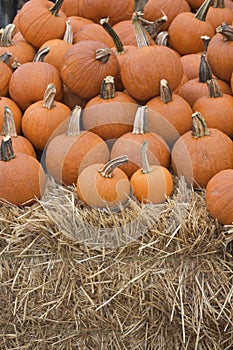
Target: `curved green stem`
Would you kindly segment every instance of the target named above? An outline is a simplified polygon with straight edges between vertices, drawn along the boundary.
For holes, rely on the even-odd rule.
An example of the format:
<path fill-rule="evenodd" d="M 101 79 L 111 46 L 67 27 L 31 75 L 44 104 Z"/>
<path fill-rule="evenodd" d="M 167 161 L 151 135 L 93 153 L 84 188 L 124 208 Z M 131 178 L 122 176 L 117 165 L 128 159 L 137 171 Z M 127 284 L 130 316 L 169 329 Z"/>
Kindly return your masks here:
<path fill-rule="evenodd" d="M 70 117 L 69 115 L 68 123 L 66 131 L 66 136 L 79 136 L 81 133 L 80 127 L 81 121 L 81 117 L 82 109 L 80 106 L 76 105 L 71 112 Z"/>
<path fill-rule="evenodd" d="M 109 178 L 113 177 L 113 173 L 114 169 L 128 162 L 128 156 L 126 155 L 122 155 L 124 156 L 120 156 L 113 159 L 104 164 L 99 170 L 99 173 L 104 177 Z"/>
<path fill-rule="evenodd" d="M 114 44 L 116 48 L 118 54 L 123 54 L 125 52 L 124 49 L 123 45 L 119 37 L 115 31 L 108 22 L 109 18 L 102 18 L 100 21 L 100 23 L 109 35 L 110 35 L 114 42 Z"/>
<path fill-rule="evenodd" d="M 198 10 L 197 11 L 195 15 L 195 18 L 199 19 L 197 20 L 205 21 L 206 19 L 206 17 L 208 10 L 212 3 L 212 0 L 205 0 Z"/>
<path fill-rule="evenodd" d="M 50 9 L 51 14 L 55 16 L 58 16 L 58 13 L 62 5 L 64 0 L 57 0 L 53 7 L 51 8 Z"/>

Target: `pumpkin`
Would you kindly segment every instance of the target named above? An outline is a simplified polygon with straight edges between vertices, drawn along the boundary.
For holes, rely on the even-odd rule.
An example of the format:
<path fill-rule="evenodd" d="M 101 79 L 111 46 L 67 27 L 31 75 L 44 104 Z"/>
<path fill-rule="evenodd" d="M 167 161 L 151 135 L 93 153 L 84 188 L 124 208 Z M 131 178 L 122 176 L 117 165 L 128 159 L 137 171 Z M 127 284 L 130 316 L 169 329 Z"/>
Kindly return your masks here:
<path fill-rule="evenodd" d="M 108 74 L 117 79 L 120 75 L 120 67 L 115 53 L 103 43 L 97 41 L 85 40 L 73 45 L 73 47 L 68 50 L 64 57 L 63 65 L 60 72 L 62 80 L 69 90 L 82 98 L 89 99 L 99 94 L 100 88 L 103 80 Z"/>
<path fill-rule="evenodd" d="M 146 101 L 153 97 L 158 96 L 160 91 L 160 79 L 166 79 L 169 83 L 170 87 L 173 91 L 178 87 L 183 75 L 183 69 L 179 58 L 175 51 L 168 47 L 159 45 L 148 46 L 148 41 L 139 19 L 136 13 L 133 20 L 137 40 L 140 46 L 138 50 L 129 52 L 121 67 L 121 79 L 125 88 L 131 96 L 140 101 Z"/>
<path fill-rule="evenodd" d="M 225 1 L 223 0 L 214 0 L 212 5 L 207 12 L 206 21 L 210 22 L 215 29 L 223 23 L 228 23 L 228 24 L 232 23 L 233 19 L 233 11 L 229 7 L 225 6 Z"/>
<path fill-rule="evenodd" d="M 72 47 L 73 41 L 73 33 L 71 24 L 69 20 L 67 20 L 66 23 L 66 29 L 64 35 L 62 39 L 51 39 L 45 42 L 39 49 L 40 50 L 41 50 L 47 47 L 49 48 L 49 52 L 44 57 L 43 61 L 51 64 L 60 71 L 61 67 L 63 63 L 63 58 L 68 49 Z"/>
<path fill-rule="evenodd" d="M 48 171 L 54 178 L 56 182 L 65 184 L 66 185 L 71 185 L 76 184 L 79 173 L 86 167 L 96 162 L 102 163 L 109 160 L 109 151 L 107 145 L 104 140 L 94 133 L 87 131 L 80 131 L 80 122 L 82 110 L 80 106 L 76 106 L 72 111 L 66 125 L 66 131 L 54 137 L 52 137 L 46 149 L 45 160 L 45 164 Z"/>
<path fill-rule="evenodd" d="M 8 107 L 11 111 L 13 115 L 15 126 L 17 134 L 21 134 L 22 115 L 22 111 L 14 101 L 8 97 L 0 97 L 0 128 L 2 127 L 2 123 L 4 118 L 5 110 L 6 107 Z"/>
<path fill-rule="evenodd" d="M 0 56 L 0 96 L 8 96 L 10 81 L 12 76 L 12 72 L 8 65 L 9 60 L 12 55 L 10 53 L 6 52 L 1 55 Z"/>
<path fill-rule="evenodd" d="M 46 180 L 46 175 L 40 163 L 36 158 L 24 153 L 14 153 L 10 136 L 6 136 L 1 142 L 0 157 L 0 198 L 1 200 L 17 206 L 21 206 L 30 205 L 35 202 L 36 198 L 40 198 L 45 190 Z"/>
<path fill-rule="evenodd" d="M 106 32 L 100 24 L 94 23 L 89 24 L 83 25 L 81 29 L 74 36 L 74 44 L 84 40 L 89 40 L 98 41 L 104 43 L 106 46 L 111 48 L 114 44 L 113 40 L 112 39 Z"/>
<path fill-rule="evenodd" d="M 128 132 L 132 131 L 134 120 L 138 105 L 134 99 L 124 92 L 116 91 L 115 88 L 114 78 L 112 76 L 108 76 L 103 79 L 101 87 L 100 94 L 88 101 L 83 111 L 83 125 L 86 130 L 89 130 L 97 134 L 105 140 L 112 140 L 114 141 L 122 135 Z"/>
<path fill-rule="evenodd" d="M 204 0 L 186 0 L 187 2 L 190 6 L 192 11 L 195 12 L 204 2 Z"/>
<path fill-rule="evenodd" d="M 184 73 L 186 76 L 188 80 L 190 80 L 198 78 L 199 67 L 200 67 L 201 52 L 197 52 L 199 53 L 187 54 L 180 57 L 180 58 L 183 68 Z"/>
<path fill-rule="evenodd" d="M 67 19 L 70 23 L 72 27 L 74 37 L 80 30 L 81 30 L 84 25 L 94 23 L 94 22 L 86 18 L 85 18 L 78 16 L 72 15 L 74 16 L 68 16 Z"/>
<path fill-rule="evenodd" d="M 167 30 L 170 25 L 172 21 L 179 13 L 186 12 L 191 12 L 190 7 L 187 2 L 188 1 L 182 0 L 166 0 L 168 1 L 160 0 L 148 0 L 145 5 L 143 10 L 144 16 L 145 19 L 153 22 L 161 16 L 161 10 L 165 13 L 167 17 L 167 21 L 161 26 L 160 30 L 163 31 Z"/>
<path fill-rule="evenodd" d="M 192 110 L 190 106 L 186 100 L 180 96 L 172 92 L 167 81 L 163 78 L 160 82 L 160 96 L 155 97 L 151 99 L 147 102 L 148 112 L 148 129 L 158 134 L 165 140 L 167 144 L 171 147 L 178 138 L 183 134 L 192 128 Z"/>
<path fill-rule="evenodd" d="M 127 175 L 130 178 L 136 170 L 142 167 L 142 162 L 140 154 L 140 150 L 143 142 L 147 140 L 149 145 L 148 150 L 148 158 L 151 163 L 161 165 L 168 168 L 170 164 L 170 152 L 169 148 L 167 144 L 161 136 L 154 132 L 148 131 L 148 110 L 147 106 L 139 106 L 136 113 L 134 122 L 133 131 L 128 133 L 124 134 L 115 141 L 112 147 L 110 157 L 112 159 L 120 156 L 126 154 L 128 155 L 128 162 L 120 167 Z"/>
<path fill-rule="evenodd" d="M 36 158 L 36 153 L 33 146 L 29 140 L 25 137 L 21 135 L 18 135 L 16 129 L 14 120 L 12 112 L 10 108 L 6 106 L 4 106 L 4 115 L 1 132 L 0 141 L 0 143 L 5 136 L 10 136 L 12 141 L 12 145 L 15 152 L 19 152 L 28 154 Z"/>
<path fill-rule="evenodd" d="M 134 0 L 118 0 L 117 2 L 114 0 L 79 0 L 79 15 L 86 18 L 90 19 L 95 22 L 99 23 L 101 18 L 109 17 L 110 23 L 112 25 L 123 20 L 130 20 L 133 14 L 134 8 Z"/>
<path fill-rule="evenodd" d="M 49 83 L 54 83 L 56 90 L 56 94 L 55 99 L 58 101 L 62 100 L 63 96 L 63 87 L 59 72 L 54 66 L 48 63 L 43 61 L 44 56 L 49 52 L 49 48 L 47 46 L 42 50 L 37 52 L 33 62 L 27 62 L 19 66 L 13 73 L 10 81 L 9 88 L 9 92 L 10 96 L 24 112 L 32 103 L 42 100 L 44 96 L 45 91 Z"/>
<path fill-rule="evenodd" d="M 56 89 L 55 85 L 52 83 L 47 86 L 45 91 L 43 100 L 38 101 L 31 104 L 24 112 L 22 120 L 22 130 L 24 135 L 33 145 L 38 151 L 43 151 L 52 134 L 54 135 L 57 129 L 64 121 L 68 119 L 71 111 L 69 107 L 59 101 L 55 101 Z"/>
<path fill-rule="evenodd" d="M 189 54 L 193 53 L 202 52 L 204 48 L 203 42 L 201 38 L 204 34 L 210 37 L 213 37 L 215 33 L 212 24 L 206 21 L 206 16 L 209 8 L 211 4 L 212 0 L 205 0 L 201 6 L 195 14 L 191 12 L 183 12 L 177 15 L 173 20 L 168 29 L 168 40 L 169 46 L 175 50 L 181 55 Z"/>
<path fill-rule="evenodd" d="M 207 185 L 206 190 L 206 202 L 207 208 L 211 216 L 219 221 L 222 225 L 233 225 L 233 209 L 232 205 L 233 201 L 233 193 L 232 189 L 233 179 L 233 169 L 226 169 L 228 170 L 223 170 L 211 178 Z"/>
<path fill-rule="evenodd" d="M 222 24 L 222 25 L 216 28 L 216 33 L 209 43 L 207 55 L 207 59 L 213 73 L 216 77 L 229 83 L 231 78 L 231 76 L 233 69 L 233 25 Z"/>
<path fill-rule="evenodd" d="M 24 4 L 19 12 L 18 21 L 19 29 L 26 41 L 33 45 L 34 47 L 39 48 L 46 41 L 51 39 L 62 38 L 64 34 L 65 30 L 67 16 L 60 10 L 63 0 L 57 0 L 55 4 L 50 1 L 29 1 Z"/>
<path fill-rule="evenodd" d="M 62 12 L 66 14 L 67 17 L 72 16 L 79 16 L 79 10 L 80 0 L 64 0 L 61 7 Z"/>
<path fill-rule="evenodd" d="M 229 136 L 229 137 L 233 138 L 233 96 L 227 94 L 223 94 L 220 88 L 216 79 L 212 79 L 207 81 L 209 92 L 209 96 L 204 96 L 200 98 L 194 103 L 193 107 L 193 111 L 199 111 L 204 117 L 209 128 L 216 128 L 220 130 Z"/>
<path fill-rule="evenodd" d="M 11 66 L 15 59 L 21 64 L 25 63 L 26 62 L 33 61 L 36 52 L 35 48 L 22 38 L 23 37 L 19 38 L 19 35 L 15 36 L 15 26 L 13 23 L 9 23 L 3 30 L 0 41 L 0 55 L 4 53 L 6 51 L 12 54 L 8 62 L 9 67 L 11 68 Z"/>
<path fill-rule="evenodd" d="M 162 166 L 158 165 L 150 165 L 148 161 L 146 153 L 148 147 L 148 143 L 146 140 L 142 145 L 141 150 L 142 168 L 138 169 L 132 176 L 130 180 L 132 191 L 135 197 L 141 202 L 148 203 L 157 204 L 165 202 L 166 198 L 171 195 L 173 188 L 173 181 L 172 176 L 168 169 Z"/>
<path fill-rule="evenodd" d="M 83 108 L 84 108 L 86 104 L 88 101 L 88 99 L 85 99 L 80 97 L 72 92 L 64 85 L 63 86 L 63 98 L 62 102 L 67 105 L 70 109 L 72 109 L 77 105 L 78 105 Z"/>
<path fill-rule="evenodd" d="M 231 85 L 232 95 L 233 93 L 233 72 L 232 72 L 230 84 Z"/>
<path fill-rule="evenodd" d="M 220 171 L 226 169 L 233 167 L 233 142 L 228 136 L 218 129 L 212 128 L 208 128 L 204 118 L 199 111 L 195 111 L 192 116 L 192 131 L 189 131 L 181 136 L 175 143 L 172 148 L 171 159 L 172 169 L 177 176 L 183 176 L 187 184 L 195 188 L 200 187 L 205 188 L 209 180 Z"/>
<path fill-rule="evenodd" d="M 130 195 L 131 186 L 129 180 L 127 176 L 119 167 L 121 165 L 127 163 L 128 159 L 126 155 L 121 156 L 121 157 L 113 159 L 109 161 L 104 164 L 98 163 L 93 164 L 87 167 L 82 171 L 78 177 L 76 187 L 79 198 L 87 205 L 92 207 L 103 208 L 113 208 L 118 206 L 116 205 L 124 205 L 127 201 Z"/>

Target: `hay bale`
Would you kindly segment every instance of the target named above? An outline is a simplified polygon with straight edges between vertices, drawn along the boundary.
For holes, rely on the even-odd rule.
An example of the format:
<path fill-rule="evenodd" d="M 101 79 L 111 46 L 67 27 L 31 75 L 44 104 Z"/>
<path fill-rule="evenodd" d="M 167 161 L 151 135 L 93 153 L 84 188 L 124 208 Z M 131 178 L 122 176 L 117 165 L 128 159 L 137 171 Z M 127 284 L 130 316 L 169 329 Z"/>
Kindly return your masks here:
<path fill-rule="evenodd" d="M 205 193 L 201 191 L 189 191 L 181 180 L 177 181 L 177 190 L 164 206 L 144 206 L 130 200 L 126 208 L 114 212 L 91 210 L 81 206 L 73 188 L 65 188 L 48 179 L 48 185 L 44 197 L 29 208 L 19 208 L 1 203 L 0 236 L 0 250 L 1 254 L 0 267 L 1 284 L 0 291 L 0 349 L 35 350 L 57 349 L 62 350 L 78 349 L 157 350 L 184 349 L 197 350 L 232 350 L 233 339 L 232 296 L 233 292 L 232 255 L 233 227 L 223 227 L 210 217 L 205 207 Z M 118 236 L 116 240 L 111 232 Z"/>

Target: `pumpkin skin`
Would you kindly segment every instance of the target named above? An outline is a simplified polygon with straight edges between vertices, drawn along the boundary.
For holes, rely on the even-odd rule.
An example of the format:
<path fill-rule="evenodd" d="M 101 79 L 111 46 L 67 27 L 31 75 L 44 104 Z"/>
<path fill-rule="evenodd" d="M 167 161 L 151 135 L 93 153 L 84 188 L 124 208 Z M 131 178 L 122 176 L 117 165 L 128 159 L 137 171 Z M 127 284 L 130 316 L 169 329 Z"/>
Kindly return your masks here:
<path fill-rule="evenodd" d="M 44 99 L 33 103 L 25 110 L 23 115 L 22 122 L 22 131 L 25 136 L 33 145 L 37 150 L 42 151 L 44 150 L 50 138 L 56 130 L 64 121 L 68 119 L 71 112 L 70 108 L 64 104 L 58 101 L 54 101 L 56 90 L 54 84 L 49 84 L 45 92 Z"/>
<path fill-rule="evenodd" d="M 75 44 L 68 51 L 64 57 L 63 65 L 60 72 L 62 80 L 69 90 L 82 98 L 89 99 L 99 94 L 102 81 L 107 75 L 110 75 L 117 79 L 120 75 L 120 67 L 116 56 L 113 51 L 108 48 L 107 49 L 105 44 L 97 41 L 85 40 Z M 106 58 L 106 62 L 96 58 L 97 50 L 107 50 L 108 53 L 102 58 Z"/>
<path fill-rule="evenodd" d="M 87 24 L 91 24 L 94 23 L 94 22 L 86 18 L 80 17 L 81 16 L 76 16 L 72 15 L 72 16 L 67 17 L 67 20 L 69 20 L 71 24 L 74 36 L 81 30 L 83 26 Z"/>
<path fill-rule="evenodd" d="M 107 1 L 103 0 L 80 0 L 79 5 L 80 16 L 90 19 L 99 24 L 101 18 L 109 17 L 110 24 L 112 25 L 123 20 L 130 20 L 133 14 L 134 10 L 134 0 L 120 0 L 116 2 L 115 0 L 111 0 Z"/>
<path fill-rule="evenodd" d="M 61 7 L 61 10 L 67 17 L 72 16 L 79 16 L 80 11 L 79 10 L 80 0 L 64 0 Z"/>
<path fill-rule="evenodd" d="M 77 106 L 73 109 L 69 118 L 68 125 L 66 125 L 66 132 L 57 135 L 50 140 L 46 149 L 45 162 L 48 172 L 53 176 L 56 182 L 65 184 L 66 185 L 71 185 L 76 184 L 79 173 L 86 167 L 96 162 L 103 163 L 109 160 L 109 150 L 104 140 L 97 135 L 89 131 L 80 131 L 80 118 L 81 108 Z"/>
<path fill-rule="evenodd" d="M 220 6 L 222 6 L 221 2 L 223 2 L 223 6 L 225 7 L 215 7 L 211 6 L 208 11 L 206 18 L 206 21 L 210 22 L 214 28 L 215 29 L 223 23 L 228 23 L 228 24 L 232 23 L 233 19 L 233 10 L 226 6 L 224 1 L 218 1 Z"/>
<path fill-rule="evenodd" d="M 180 13 L 185 12 L 189 12 L 191 11 L 190 7 L 187 2 L 188 1 L 182 0 L 166 0 L 168 1 L 160 0 L 148 0 L 145 5 L 143 10 L 144 16 L 145 19 L 153 22 L 159 18 L 161 17 L 161 10 L 165 13 L 167 17 L 167 21 L 161 26 L 160 31 L 164 31 L 167 30 L 173 19 Z"/>
<path fill-rule="evenodd" d="M 110 48 L 113 47 L 114 43 L 112 39 L 105 31 L 101 25 L 96 23 L 90 23 L 92 24 L 87 24 L 82 27 L 74 36 L 73 42 L 75 44 L 81 41 L 86 40 L 98 41 L 103 43 Z"/>
<path fill-rule="evenodd" d="M 209 180 L 220 171 L 229 168 L 233 168 L 233 142 L 228 136 L 218 129 L 210 128 L 208 129 L 209 135 L 202 134 L 200 137 L 194 136 L 192 131 L 189 131 L 180 137 L 173 146 L 171 156 L 171 162 L 174 173 L 179 176 L 184 176 L 186 182 L 190 187 L 191 185 L 195 188 L 199 186 L 205 188 Z M 197 112 L 193 114 L 198 115 L 201 113 Z M 200 126 L 201 129 L 203 130 L 203 126 Z"/>
<path fill-rule="evenodd" d="M 0 97 L 0 128 L 2 128 L 2 124 L 4 116 L 4 108 L 6 107 L 10 108 L 10 109 L 12 112 L 15 124 L 17 134 L 21 134 L 22 115 L 22 111 L 21 110 L 15 102 L 16 101 L 14 101 L 8 97 Z"/>
<path fill-rule="evenodd" d="M 190 80 L 198 78 L 201 55 L 200 51 L 199 53 L 189 54 L 181 56 L 180 58 L 183 68 L 184 73 L 186 76 L 188 80 Z"/>
<path fill-rule="evenodd" d="M 8 60 L 7 61 L 0 59 L 0 96 L 8 96 L 10 81 L 12 76 L 12 72 L 10 68 L 9 68 L 7 64 Z M 3 57 L 4 54 L 0 56 Z"/>
<path fill-rule="evenodd" d="M 36 198 L 40 198 L 44 191 L 46 183 L 46 176 L 44 171 L 39 161 L 35 158 L 27 154 L 23 153 L 15 153 L 15 157 L 6 161 L 1 159 L 0 164 L 0 196 L 1 200 L 8 202 L 17 206 L 21 206 L 30 205 L 34 203 Z"/>
<path fill-rule="evenodd" d="M 147 101 L 152 98 L 159 95 L 160 91 L 160 80 L 164 79 L 168 81 L 170 87 L 173 91 L 177 88 L 181 81 L 183 76 L 183 69 L 179 58 L 176 53 L 172 49 L 165 46 L 157 45 L 152 46 L 145 46 L 137 49 L 137 51 L 130 51 L 121 66 L 121 79 L 125 88 L 131 96 L 140 101 Z"/>
<path fill-rule="evenodd" d="M 61 101 L 63 97 L 63 87 L 59 72 L 54 66 L 46 62 L 28 62 L 19 66 L 13 73 L 10 81 L 9 88 L 9 92 L 10 96 L 24 112 L 32 103 L 42 100 L 44 96 L 44 93 L 49 83 L 54 83 L 56 88 L 56 100 Z"/>
<path fill-rule="evenodd" d="M 120 203 L 124 205 L 130 195 L 131 186 L 128 178 L 124 172 L 119 168 L 116 167 L 112 172 L 110 177 L 104 175 L 104 171 L 99 171 L 104 168 L 105 164 L 97 163 L 98 164 L 93 164 L 85 168 L 80 174 L 77 181 L 76 187 L 79 198 L 85 203 L 90 206 L 100 208 L 112 208 L 120 204 Z"/>
<path fill-rule="evenodd" d="M 211 179 L 208 183 L 206 189 L 206 202 L 207 208 L 211 216 L 219 221 L 222 225 L 233 225 L 233 209 L 232 205 L 233 201 L 233 193 L 232 189 L 233 179 L 233 169 L 229 169 L 227 170 L 223 170 L 221 171 L 213 177 Z"/>
<path fill-rule="evenodd" d="M 205 35 L 210 37 L 210 38 L 214 36 L 215 32 L 213 27 L 210 23 L 204 20 L 206 13 L 202 15 L 202 19 L 197 18 L 197 13 L 195 14 L 191 12 L 184 12 L 177 15 L 174 19 L 170 25 L 168 29 L 168 40 L 169 46 L 179 53 L 181 55 L 202 52 L 204 48 L 204 45 L 201 37 Z M 211 0 L 209 0 L 209 4 L 210 6 Z"/>
<path fill-rule="evenodd" d="M 18 23 L 19 29 L 26 41 L 35 47 L 38 48 L 46 41 L 51 39 L 62 38 L 64 34 L 65 30 L 65 23 L 67 18 L 65 14 L 60 10 L 56 14 L 52 14 L 50 10 L 55 6 L 54 3 L 50 1 L 29 1 L 24 4 L 19 12 Z M 61 7 L 63 1 L 60 0 L 56 6 Z"/>

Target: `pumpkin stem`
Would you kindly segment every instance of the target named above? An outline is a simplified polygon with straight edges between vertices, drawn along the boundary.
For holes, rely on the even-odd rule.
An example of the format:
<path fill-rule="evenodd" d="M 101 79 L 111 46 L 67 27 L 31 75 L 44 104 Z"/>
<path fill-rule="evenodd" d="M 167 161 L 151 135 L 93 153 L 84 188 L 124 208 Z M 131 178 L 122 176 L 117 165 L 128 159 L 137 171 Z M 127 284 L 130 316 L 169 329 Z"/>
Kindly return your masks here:
<path fill-rule="evenodd" d="M 162 17 L 159 18 L 153 22 L 149 21 L 145 19 L 141 16 L 139 16 L 139 18 L 142 23 L 144 27 L 148 33 L 152 38 L 153 39 L 155 39 L 157 35 L 159 30 L 164 23 L 168 20 L 168 18 L 164 12 L 163 10 L 159 10 L 162 12 Z"/>
<path fill-rule="evenodd" d="M 160 80 L 160 100 L 162 100 L 165 104 L 172 101 L 172 91 L 168 83 L 165 79 L 161 79 L 163 80 Z"/>
<path fill-rule="evenodd" d="M 113 177 L 113 173 L 114 169 L 128 162 L 128 157 L 127 155 L 123 155 L 115 158 L 107 162 L 102 166 L 100 167 L 99 172 L 103 177 L 109 178 Z"/>
<path fill-rule="evenodd" d="M 8 106 L 4 106 L 4 115 L 3 119 L 1 135 L 6 136 L 8 135 L 12 137 L 17 137 L 17 134 L 14 120 L 13 115 L 11 110 Z"/>
<path fill-rule="evenodd" d="M 142 12 L 138 11 L 140 12 L 134 12 L 133 19 L 132 17 L 132 22 L 135 32 L 138 49 L 144 46 L 150 46 L 149 39 L 148 41 L 147 33 L 140 20 L 139 19 L 140 16 L 142 16 Z"/>
<path fill-rule="evenodd" d="M 213 4 L 212 7 L 217 8 L 225 8 L 225 5 L 224 0 L 213 0 Z"/>
<path fill-rule="evenodd" d="M 103 80 L 101 85 L 100 96 L 101 98 L 106 99 L 110 99 L 115 97 L 115 88 L 114 77 L 110 76 L 106 76 Z"/>
<path fill-rule="evenodd" d="M 205 120 L 201 113 L 197 111 L 192 114 L 192 134 L 194 138 L 200 138 L 198 137 L 208 136 L 209 134 L 209 130 L 208 128 Z"/>
<path fill-rule="evenodd" d="M 52 8 L 50 8 L 50 11 L 52 15 L 57 16 L 58 16 L 58 13 L 62 5 L 64 0 L 57 0 Z"/>
<path fill-rule="evenodd" d="M 225 23 L 223 23 L 223 24 L 217 27 L 216 29 L 216 33 L 219 33 L 221 34 L 226 38 L 223 40 L 228 41 L 233 41 L 233 25 L 229 25 Z"/>
<path fill-rule="evenodd" d="M 203 41 L 204 45 L 204 49 L 203 53 L 206 54 L 207 53 L 207 49 L 211 38 L 210 37 L 205 35 L 206 36 L 201 36 L 201 38 Z"/>
<path fill-rule="evenodd" d="M 12 64 L 11 63 L 11 67 L 14 71 L 15 70 L 20 66 L 22 65 L 18 62 L 18 61 L 16 57 L 14 57 L 14 60 Z"/>
<path fill-rule="evenodd" d="M 3 161 L 8 161 L 14 158 L 15 158 L 14 150 L 13 149 L 11 137 L 9 135 L 5 137 L 4 137 L 1 142 L 0 153 L 0 160 Z"/>
<path fill-rule="evenodd" d="M 148 132 L 148 107 L 146 106 L 139 106 L 136 113 L 134 122 L 132 134 L 144 134 Z"/>
<path fill-rule="evenodd" d="M 13 35 L 15 28 L 15 24 L 11 23 L 4 28 L 3 29 L 0 42 L 0 46 L 3 47 L 7 47 L 12 46 L 12 41 Z"/>
<path fill-rule="evenodd" d="M 0 61 L 1 61 L 6 64 L 8 64 L 12 55 L 12 54 L 8 52 L 4 52 L 1 56 L 0 54 Z"/>
<path fill-rule="evenodd" d="M 123 45 L 121 40 L 115 31 L 108 22 L 109 18 L 102 18 L 100 21 L 100 23 L 109 35 L 110 35 L 114 42 L 115 48 L 116 46 L 117 54 L 124 54 L 125 52 Z"/>
<path fill-rule="evenodd" d="M 147 174 L 151 172 L 153 168 L 150 167 L 147 156 L 146 151 L 147 153 L 148 145 L 148 141 L 144 141 L 141 147 L 141 154 L 142 164 L 142 168 L 141 172 L 144 174 Z"/>
<path fill-rule="evenodd" d="M 216 79 L 209 79 L 211 80 L 207 80 L 207 82 L 206 82 L 208 86 L 209 92 L 209 96 L 213 98 L 215 98 L 222 97 L 223 95 L 223 94 L 219 85 Z"/>
<path fill-rule="evenodd" d="M 70 20 L 67 20 L 66 23 L 66 27 L 65 32 L 63 38 L 63 40 L 69 44 L 72 44 L 73 42 L 73 30 L 72 25 Z"/>
<path fill-rule="evenodd" d="M 201 56 L 201 59 L 199 69 L 199 82 L 206 83 L 206 81 L 212 79 L 212 72 L 210 67 L 207 61 L 206 60 L 206 55 L 204 52 Z"/>
<path fill-rule="evenodd" d="M 208 10 L 212 3 L 212 0 L 205 0 L 201 6 L 199 8 L 196 13 L 194 17 L 198 19 L 198 20 L 205 21 L 206 19 L 206 17 Z"/>
<path fill-rule="evenodd" d="M 56 88 L 54 83 L 49 83 L 44 94 L 43 101 L 44 99 L 43 107 L 44 107 L 50 110 L 54 107 L 56 106 L 54 102 L 56 93 Z"/>
<path fill-rule="evenodd" d="M 111 49 L 109 48 L 100 48 L 102 49 L 98 49 L 94 52 L 96 52 L 96 60 L 100 60 L 102 63 L 106 63 L 108 61 L 111 54 Z"/>
<path fill-rule="evenodd" d="M 159 32 L 155 40 L 156 45 L 168 46 L 168 31 L 161 31 L 163 32 Z"/>
<path fill-rule="evenodd" d="M 43 62 L 45 56 L 50 52 L 50 48 L 47 46 L 46 46 L 42 49 L 37 51 L 36 55 L 34 57 L 33 62 Z"/>
<path fill-rule="evenodd" d="M 82 109 L 80 106 L 76 105 L 71 112 L 70 117 L 69 115 L 68 123 L 66 131 L 66 136 L 79 136 L 81 132 L 80 129 L 81 119 L 81 115 Z"/>

